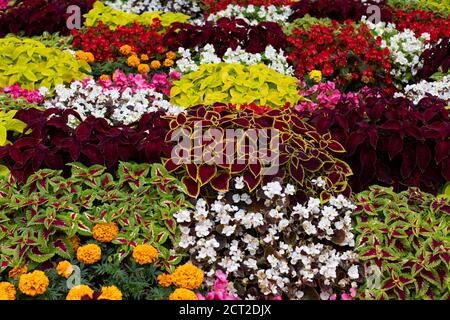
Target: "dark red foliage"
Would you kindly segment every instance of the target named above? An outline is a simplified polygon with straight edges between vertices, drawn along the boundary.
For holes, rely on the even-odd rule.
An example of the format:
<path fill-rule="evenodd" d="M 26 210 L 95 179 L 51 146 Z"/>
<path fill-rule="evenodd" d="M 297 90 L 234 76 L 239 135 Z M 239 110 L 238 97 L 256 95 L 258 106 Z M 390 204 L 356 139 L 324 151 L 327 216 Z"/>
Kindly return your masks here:
<path fill-rule="evenodd" d="M 318 109 L 312 112 L 306 111 L 302 113 L 317 129 L 319 133 L 331 131 L 333 137 L 343 145 L 347 152 L 343 158 L 350 166 L 354 173 L 351 183 L 352 189 L 356 192 L 366 189 L 369 185 L 378 184 L 392 186 L 397 190 L 404 190 L 411 186 L 418 187 L 427 192 L 436 193 L 446 181 L 450 181 L 450 131 L 449 112 L 444 101 L 432 96 L 424 98 L 416 105 L 404 98 L 396 98 L 379 89 L 366 89 L 361 92 L 360 106 L 348 103 L 341 103 L 334 109 Z"/>
<path fill-rule="evenodd" d="M 108 25 L 104 25 L 101 21 L 96 27 L 91 27 L 71 31 L 74 38 L 72 44 L 74 47 L 93 54 L 96 60 L 100 62 L 105 61 L 110 61 L 124 56 L 119 53 L 120 47 L 124 45 L 130 45 L 134 53 L 141 54 L 146 54 L 150 57 L 164 53 L 165 49 L 163 45 L 161 31 L 162 27 L 159 19 L 155 19 L 153 24 L 149 26 L 141 25 L 137 23 L 127 26 L 118 26 L 116 30 L 111 30 Z"/>
<path fill-rule="evenodd" d="M 292 7 L 294 12 L 290 19 L 295 19 L 300 18 L 308 14 L 315 17 L 321 18 L 325 18 L 327 17 L 339 21 L 344 21 L 348 19 L 355 20 L 360 20 L 362 16 L 371 17 L 372 12 L 367 9 L 372 5 L 378 6 L 381 10 L 381 20 L 389 22 L 392 20 L 392 15 L 391 8 L 387 5 L 387 1 L 383 0 L 378 2 L 374 0 L 368 0 L 363 3 L 361 0 L 303 0 L 295 3 Z"/>
<path fill-rule="evenodd" d="M 92 7 L 96 0 L 16 0 L 14 4 L 0 11 L 0 37 L 4 37 L 6 34 L 11 33 L 17 34 L 21 32 L 28 36 L 39 35 L 46 31 L 52 33 L 59 32 L 63 34 L 68 34 L 69 30 L 66 25 L 68 17 L 67 13 L 67 8 L 72 5 L 80 6 L 81 15 L 88 12 Z"/>
<path fill-rule="evenodd" d="M 448 37 L 443 39 L 431 48 L 426 50 L 422 53 L 421 58 L 423 64 L 422 68 L 418 70 L 417 77 L 419 80 L 428 79 L 435 73 L 439 71 L 446 73 L 450 70 L 450 37 Z"/>
<path fill-rule="evenodd" d="M 79 118 L 78 114 L 71 110 L 63 111 L 56 109 L 49 109 L 45 111 L 35 109 L 19 110 L 15 117 L 28 124 L 29 128 L 33 130 L 31 134 L 22 136 L 10 145 L 0 148 L 0 158 L 4 164 L 8 166 L 14 176 L 22 181 L 37 170 L 45 168 L 67 170 L 66 164 L 72 162 L 80 162 L 86 165 L 100 164 L 106 166 L 112 172 L 116 171 L 119 161 L 132 161 L 140 163 L 148 162 L 152 163 L 160 161 L 161 156 L 169 157 L 171 147 L 164 143 L 163 138 L 168 131 L 168 121 L 161 118 L 164 112 L 146 113 L 135 127 L 127 126 L 114 127 L 109 125 L 105 119 L 90 116 L 75 129 L 70 128 L 67 124 L 68 115 L 73 115 Z"/>
<path fill-rule="evenodd" d="M 251 26 L 241 19 L 220 18 L 216 23 L 208 22 L 202 26 L 198 26 L 182 23 L 175 23 L 168 31 L 164 38 L 164 43 L 168 45 L 169 49 L 176 51 L 180 47 L 188 48 L 203 47 L 207 44 L 212 44 L 218 56 L 222 57 L 228 48 L 236 49 L 238 46 L 250 53 L 259 53 L 264 51 L 267 45 L 271 45 L 276 49 L 285 49 L 287 44 L 286 37 L 282 30 L 281 26 L 276 23 L 270 22 L 262 22 L 255 26 Z"/>

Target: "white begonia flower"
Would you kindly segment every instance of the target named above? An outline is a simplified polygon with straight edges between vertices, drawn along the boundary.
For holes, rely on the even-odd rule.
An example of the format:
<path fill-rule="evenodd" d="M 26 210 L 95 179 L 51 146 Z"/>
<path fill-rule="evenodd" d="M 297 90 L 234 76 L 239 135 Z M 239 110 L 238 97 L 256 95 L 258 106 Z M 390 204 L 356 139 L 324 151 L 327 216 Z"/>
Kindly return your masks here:
<path fill-rule="evenodd" d="M 244 177 L 236 177 L 235 180 L 235 188 L 238 190 L 240 190 L 244 188 L 245 186 L 244 181 Z"/>
<path fill-rule="evenodd" d="M 277 195 L 280 196 L 282 195 L 283 188 L 282 187 L 278 181 L 274 181 L 276 182 L 271 182 L 261 188 L 263 189 L 265 195 L 270 199 Z"/>
<path fill-rule="evenodd" d="M 222 233 L 228 237 L 232 235 L 234 232 L 236 228 L 236 225 L 232 225 L 234 226 L 225 226 L 222 231 Z"/>
<path fill-rule="evenodd" d="M 348 270 L 348 274 L 351 279 L 358 279 L 360 276 L 358 270 L 358 266 L 354 265 L 352 265 Z"/>
<path fill-rule="evenodd" d="M 172 215 L 176 220 L 179 223 L 187 222 L 191 222 L 190 213 L 190 211 L 186 210 L 181 210 Z"/>

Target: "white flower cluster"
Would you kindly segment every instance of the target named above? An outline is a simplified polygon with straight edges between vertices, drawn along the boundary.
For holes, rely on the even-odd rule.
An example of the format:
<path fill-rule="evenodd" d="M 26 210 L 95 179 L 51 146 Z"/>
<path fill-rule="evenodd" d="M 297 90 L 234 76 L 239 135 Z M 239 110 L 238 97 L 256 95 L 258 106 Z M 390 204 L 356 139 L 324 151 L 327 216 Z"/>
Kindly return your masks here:
<path fill-rule="evenodd" d="M 143 114 L 163 110 L 168 114 L 176 115 L 185 110 L 181 107 L 173 106 L 166 100 L 164 100 L 164 96 L 150 88 L 137 90 L 133 93 L 131 88 L 127 88 L 122 92 L 117 89 L 108 89 L 97 84 L 94 79 L 89 79 L 84 86 L 82 82 L 76 81 L 72 82 L 70 86 L 58 85 L 55 88 L 55 97 L 45 100 L 44 105 L 47 108 L 72 109 L 78 113 L 83 120 L 90 115 L 100 118 L 105 118 L 110 124 L 123 124 L 128 125 L 138 121 Z"/>
<path fill-rule="evenodd" d="M 200 12 L 201 10 L 199 6 L 196 2 L 187 0 L 174 0 L 170 1 L 152 0 L 118 0 L 114 1 L 107 1 L 104 3 L 114 9 L 126 12 L 138 14 L 145 12 L 151 12 L 160 11 L 164 12 L 175 11 L 179 11 L 183 9 L 183 7 L 189 6 L 193 12 Z M 166 2 L 166 4 L 163 3 Z"/>
<path fill-rule="evenodd" d="M 232 18 L 238 18 L 243 20 L 250 25 L 256 25 L 260 22 L 264 21 L 271 22 L 275 22 L 281 24 L 287 23 L 289 18 L 292 14 L 292 9 L 288 6 L 276 7 L 278 6 L 271 5 L 267 7 L 265 6 L 253 6 L 255 5 L 242 6 L 231 4 L 229 4 L 226 9 L 218 12 L 214 14 L 209 15 L 207 19 L 209 21 L 216 21 L 220 19 L 225 17 Z"/>
<path fill-rule="evenodd" d="M 402 32 L 396 29 L 395 24 L 382 22 L 375 24 L 368 21 L 364 21 L 376 37 L 378 36 L 383 39 L 381 45 L 382 48 L 388 48 L 390 52 L 390 56 L 393 63 L 393 67 L 391 73 L 400 85 L 407 84 L 417 72 L 421 67 L 420 57 L 423 52 L 430 47 L 429 41 L 431 36 L 427 33 L 423 33 L 418 39 L 412 30 L 406 29 Z"/>
<path fill-rule="evenodd" d="M 442 77 L 442 80 L 431 82 L 424 80 L 416 84 L 406 86 L 403 90 L 403 93 L 396 93 L 393 97 L 406 97 L 411 100 L 416 104 L 423 98 L 428 94 L 435 96 L 445 101 L 450 105 L 450 75 Z"/>
<path fill-rule="evenodd" d="M 210 205 L 203 199 L 198 199 L 194 210 L 183 210 L 174 214 L 182 233 L 178 250 L 189 252 L 192 261 L 207 266 L 211 271 L 220 269 L 245 286 L 255 284 L 263 296 L 276 296 L 285 293 L 293 299 L 301 299 L 304 293 L 302 289 L 304 284 L 312 284 L 320 278 L 326 288 L 333 287 L 337 290 L 343 290 L 350 285 L 355 286 L 355 280 L 361 278 L 358 269 L 358 255 L 351 250 L 345 250 L 343 246 L 354 246 L 350 214 L 356 207 L 342 195 L 331 199 L 328 205 L 321 205 L 320 200 L 311 198 L 306 206 L 298 204 L 292 209 L 289 205 L 289 195 L 295 194 L 295 187 L 289 184 L 284 186 L 277 182 L 272 182 L 262 187 L 255 197 L 242 192 L 221 194 Z M 234 187 L 240 187 L 242 179 L 236 178 Z M 333 243 L 339 245 L 334 248 Z"/>
<path fill-rule="evenodd" d="M 255 53 L 257 54 L 248 53 L 239 46 L 235 50 L 228 48 L 222 59 L 216 55 L 214 47 L 209 43 L 202 48 L 194 48 L 193 52 L 198 52 L 198 56 L 192 57 L 191 49 L 179 48 L 178 52 L 181 57 L 176 63 L 177 69 L 182 73 L 187 73 L 197 71 L 202 64 L 213 64 L 223 62 L 231 64 L 242 64 L 248 66 L 263 63 L 267 65 L 270 68 L 282 74 L 291 76 L 295 74 L 293 68 L 289 64 L 283 50 L 278 51 L 270 45 L 266 47 L 264 53 Z"/>

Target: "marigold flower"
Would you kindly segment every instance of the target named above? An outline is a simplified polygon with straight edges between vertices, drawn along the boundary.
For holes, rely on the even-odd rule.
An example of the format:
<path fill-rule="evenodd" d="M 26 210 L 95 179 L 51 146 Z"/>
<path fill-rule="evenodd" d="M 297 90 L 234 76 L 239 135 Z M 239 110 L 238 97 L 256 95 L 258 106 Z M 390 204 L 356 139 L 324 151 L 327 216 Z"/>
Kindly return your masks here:
<path fill-rule="evenodd" d="M 186 264 L 178 267 L 171 275 L 171 279 L 174 285 L 181 288 L 191 289 L 195 289 L 199 288 L 202 283 L 204 279 L 204 273 L 202 270 L 191 264 Z"/>
<path fill-rule="evenodd" d="M 80 285 L 74 287 L 70 289 L 66 297 L 66 300 L 82 300 L 83 296 L 87 296 L 92 299 L 94 292 L 91 288 L 86 285 Z"/>
<path fill-rule="evenodd" d="M 140 64 L 138 67 L 138 72 L 142 74 L 148 73 L 150 70 L 150 68 L 148 64 Z"/>
<path fill-rule="evenodd" d="M 170 67 L 174 65 L 174 61 L 170 59 L 165 59 L 163 63 L 164 66 L 166 67 Z"/>
<path fill-rule="evenodd" d="M 141 54 L 140 58 L 142 62 L 143 61 L 148 61 L 149 60 L 149 56 L 146 54 Z"/>
<path fill-rule="evenodd" d="M 73 267 L 69 261 L 64 260 L 64 261 L 59 262 L 56 268 L 58 275 L 59 275 L 67 279 L 68 278 L 70 277 L 74 270 Z"/>
<path fill-rule="evenodd" d="M 103 74 L 98 78 L 102 81 L 104 81 L 104 82 L 109 80 L 110 79 L 109 75 Z"/>
<path fill-rule="evenodd" d="M 153 60 L 150 65 L 151 67 L 151 68 L 155 69 L 159 69 L 161 67 L 161 63 L 157 60 Z"/>
<path fill-rule="evenodd" d="M 73 249 L 75 252 L 75 254 L 80 246 L 80 242 L 81 242 L 79 237 L 76 235 L 72 237 L 71 236 L 70 241 L 72 245 Z"/>
<path fill-rule="evenodd" d="M 93 63 L 95 60 L 95 58 L 93 54 L 89 52 L 86 52 L 85 55 L 85 61 L 89 63 Z"/>
<path fill-rule="evenodd" d="M 133 56 L 128 57 L 127 61 L 129 66 L 133 67 L 137 67 L 140 63 L 140 59 L 136 56 L 132 55 Z"/>
<path fill-rule="evenodd" d="M 119 231 L 119 229 L 116 223 L 112 222 L 109 223 L 97 224 L 93 227 L 92 231 L 93 233 L 93 238 L 97 240 L 98 241 L 106 243 L 111 242 L 117 235 Z"/>
<path fill-rule="evenodd" d="M 101 248 L 96 244 L 90 244 L 82 246 L 78 249 L 77 254 L 77 260 L 87 265 L 89 265 L 93 264 L 97 262 L 101 259 Z"/>
<path fill-rule="evenodd" d="M 15 279 L 17 276 L 28 273 L 27 272 L 27 266 L 15 266 L 9 271 L 8 275 L 9 277 Z"/>
<path fill-rule="evenodd" d="M 122 300 L 122 292 L 115 286 L 109 286 L 105 287 L 102 287 L 101 295 L 99 296 L 98 300 Z"/>
<path fill-rule="evenodd" d="M 187 289 L 182 288 L 178 288 L 169 296 L 169 300 L 198 300 L 198 298 L 196 294 L 192 291 Z"/>
<path fill-rule="evenodd" d="M 309 74 L 310 79 L 317 83 L 321 81 L 322 79 L 322 72 L 319 70 L 312 70 Z"/>
<path fill-rule="evenodd" d="M 176 52 L 170 51 L 166 53 L 166 58 L 171 60 L 175 60 L 177 56 L 177 54 L 175 53 Z"/>
<path fill-rule="evenodd" d="M 157 249 L 150 245 L 144 244 L 135 247 L 133 250 L 132 256 L 137 263 L 141 265 L 152 263 L 156 260 L 158 256 L 158 252 Z"/>
<path fill-rule="evenodd" d="M 35 271 L 20 276 L 19 284 L 19 288 L 21 292 L 25 294 L 33 297 L 45 293 L 49 284 L 49 280 L 43 271 L 35 270 Z"/>
<path fill-rule="evenodd" d="M 162 273 L 164 274 L 160 274 L 157 278 L 158 283 L 163 287 L 169 287 L 172 283 L 171 275 L 166 273 Z"/>
<path fill-rule="evenodd" d="M 15 300 L 16 298 L 16 290 L 13 284 L 12 284 L 8 282 L 0 282 L 0 300 Z"/>
<path fill-rule="evenodd" d="M 123 55 L 128 55 L 130 54 L 132 50 L 131 46 L 127 45 L 123 45 L 119 48 L 119 52 Z"/>

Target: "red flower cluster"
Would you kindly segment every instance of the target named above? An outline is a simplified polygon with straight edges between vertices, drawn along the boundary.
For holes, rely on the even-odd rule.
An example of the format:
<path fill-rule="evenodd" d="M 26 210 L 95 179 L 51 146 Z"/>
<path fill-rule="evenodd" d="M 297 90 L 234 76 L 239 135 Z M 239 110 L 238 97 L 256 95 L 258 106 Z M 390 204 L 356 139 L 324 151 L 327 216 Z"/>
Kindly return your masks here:
<path fill-rule="evenodd" d="M 363 24 L 356 29 L 349 20 L 339 27 L 337 22 L 333 21 L 331 27 L 316 25 L 311 27 L 310 32 L 303 29 L 295 29 L 292 36 L 288 39 L 292 46 L 288 58 L 295 66 L 296 74 L 299 78 L 303 78 L 309 72 L 313 70 L 320 70 L 324 76 L 334 80 L 339 86 L 345 89 L 356 89 L 364 85 L 391 84 L 392 80 L 389 74 L 391 69 L 389 57 L 389 50 L 380 48 L 381 38 L 374 39 L 367 27 Z"/>
<path fill-rule="evenodd" d="M 165 52 L 162 40 L 163 36 L 160 32 L 162 27 L 159 19 L 154 19 L 154 23 L 149 26 L 140 25 L 136 23 L 128 26 L 120 26 L 115 30 L 111 30 L 108 25 L 100 23 L 95 27 L 84 28 L 79 30 L 73 30 L 72 34 L 74 37 L 73 42 L 73 46 L 84 51 L 93 53 L 96 61 L 110 61 L 122 56 L 119 52 L 120 47 L 124 45 L 131 45 L 132 51 L 138 54 L 146 54 L 151 57 L 157 54 L 161 54 Z"/>
<path fill-rule="evenodd" d="M 432 12 L 421 10 L 415 10 L 409 11 L 399 10 L 394 13 L 394 21 L 396 25 L 397 29 L 401 30 L 408 29 L 413 30 L 417 37 L 424 33 L 429 33 L 431 42 L 435 42 L 441 38 L 448 37 L 450 36 L 450 14 L 447 19 L 438 17 Z"/>
<path fill-rule="evenodd" d="M 203 4 L 206 8 L 208 13 L 215 13 L 222 10 L 225 10 L 228 5 L 231 4 L 245 6 L 251 5 L 260 6 L 268 6 L 273 5 L 277 6 L 290 5 L 296 1 L 288 0 L 202 0 Z"/>

